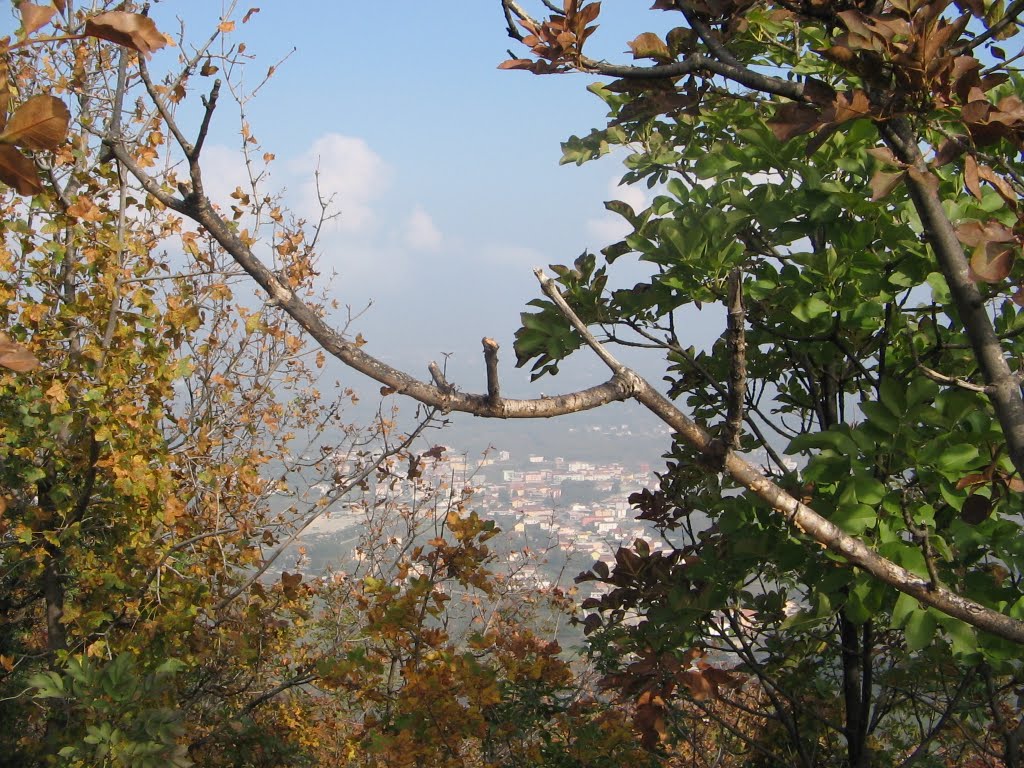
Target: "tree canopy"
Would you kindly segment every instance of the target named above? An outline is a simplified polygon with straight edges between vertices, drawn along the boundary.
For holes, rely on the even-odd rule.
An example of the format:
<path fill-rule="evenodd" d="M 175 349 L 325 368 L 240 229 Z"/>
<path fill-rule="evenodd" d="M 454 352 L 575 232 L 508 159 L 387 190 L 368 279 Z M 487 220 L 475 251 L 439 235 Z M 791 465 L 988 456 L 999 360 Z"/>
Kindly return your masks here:
<path fill-rule="evenodd" d="M 525 401 L 501 396 L 495 341 L 482 339 L 487 392 L 464 393 L 432 362 L 423 381 L 367 353 L 361 336 L 329 324 L 316 268 L 318 224 L 294 221 L 254 174 L 226 212 L 205 194 L 202 153 L 223 87 L 211 82 L 194 126 L 178 114 L 196 75 L 216 76 L 210 44 L 236 27 L 228 18 L 170 74 L 154 79 L 147 64 L 170 40 L 134 6 L 76 8 L 20 3 L 20 31 L 0 45 L 0 176 L 4 189 L 0 295 L 0 716 L 11 764 L 364 764 L 599 765 L 641 761 L 704 765 L 1020 765 L 1024 725 L 1015 703 L 1022 687 L 1024 403 L 1020 385 L 1023 108 L 1018 19 L 1024 4 L 999 0 L 657 0 L 651 11 L 679 19 L 667 35 L 636 34 L 625 65 L 587 57 L 601 3 L 496 2 L 522 54 L 501 66 L 541 74 L 584 72 L 604 78 L 590 88 L 608 107 L 607 125 L 565 142 L 563 162 L 582 164 L 614 152 L 625 159 L 624 183 L 647 185 L 650 205 L 607 204 L 631 229 L 624 239 L 537 274 L 542 291 L 516 335 L 516 359 L 537 377 L 557 374 L 561 360 L 586 347 L 607 365 L 611 378 L 585 390 Z M 424 479 L 418 467 L 441 452 L 411 448 L 440 411 L 499 418 L 548 418 L 633 398 L 674 431 L 659 484 L 630 499 L 660 541 L 636 540 L 580 578 L 603 585 L 581 619 L 605 699 L 593 697 L 553 643 L 517 621 L 525 604 L 492 570 L 494 525 L 474 514 L 470 497 Z M 364 571 L 316 583 L 280 568 L 280 555 L 317 518 L 342 500 L 366 513 Z M 325 353 L 428 409 L 405 431 L 385 414 L 363 430 L 343 423 L 340 402 L 325 401 L 314 382 Z M 722 335 L 711 350 L 695 349 L 685 332 L 696 313 L 722 318 Z M 618 361 L 615 346 L 645 350 L 665 372 L 660 387 Z M 618 266 L 636 260 L 650 275 L 632 286 L 616 283 Z M 411 483 L 433 503 L 407 503 L 400 484 Z M 467 594 L 466 614 L 449 605 L 453 589 Z M 328 424 L 345 436 L 339 445 L 321 443 Z M 271 500 L 283 492 L 295 497 L 284 511 Z"/>

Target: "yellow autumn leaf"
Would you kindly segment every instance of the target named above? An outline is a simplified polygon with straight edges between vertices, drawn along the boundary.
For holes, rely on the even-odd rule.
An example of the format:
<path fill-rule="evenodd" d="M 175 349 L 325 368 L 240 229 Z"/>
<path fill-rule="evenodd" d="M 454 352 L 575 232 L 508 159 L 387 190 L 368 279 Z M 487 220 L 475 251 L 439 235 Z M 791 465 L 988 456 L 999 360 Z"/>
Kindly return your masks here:
<path fill-rule="evenodd" d="M 67 400 L 67 396 L 63 384 L 59 381 L 54 381 L 45 393 L 48 399 L 60 403 L 65 403 Z"/>

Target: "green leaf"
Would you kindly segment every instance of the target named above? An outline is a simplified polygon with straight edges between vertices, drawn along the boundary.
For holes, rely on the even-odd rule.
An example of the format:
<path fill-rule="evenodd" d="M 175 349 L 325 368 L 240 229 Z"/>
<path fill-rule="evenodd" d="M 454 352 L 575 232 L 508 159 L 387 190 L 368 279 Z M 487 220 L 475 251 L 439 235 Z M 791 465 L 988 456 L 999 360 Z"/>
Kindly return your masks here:
<path fill-rule="evenodd" d="M 799 303 L 792 311 L 792 314 L 800 320 L 804 322 L 808 322 L 820 316 L 829 314 L 833 309 L 821 298 L 821 294 L 816 294 Z"/>
<path fill-rule="evenodd" d="M 887 493 L 886 487 L 879 481 L 870 475 L 862 474 L 855 474 L 852 480 L 854 490 L 857 500 L 863 504 L 874 506 L 880 503 Z"/>
<path fill-rule="evenodd" d="M 961 443 L 950 446 L 943 450 L 936 461 L 937 468 L 945 472 L 954 472 L 963 471 L 974 467 L 979 456 L 978 448 L 974 445 L 966 443 Z"/>
<path fill-rule="evenodd" d="M 881 403 L 868 401 L 860 403 L 860 408 L 870 423 L 874 424 L 884 432 L 894 435 L 900 431 L 901 427 L 901 419 L 894 415 L 892 411 Z"/>
<path fill-rule="evenodd" d="M 892 611 L 890 626 L 895 629 L 904 627 L 913 613 L 923 610 L 918 600 L 910 595 L 901 592 Z"/>
<path fill-rule="evenodd" d="M 937 626 L 936 619 L 929 610 L 919 609 L 909 614 L 904 630 L 907 648 L 912 653 L 923 649 L 931 643 L 934 637 Z"/>
<path fill-rule="evenodd" d="M 877 517 L 875 510 L 864 504 L 855 504 L 839 508 L 831 517 L 831 521 L 849 534 L 859 536 L 875 524 Z"/>
<path fill-rule="evenodd" d="M 848 456 L 855 456 L 859 453 L 856 445 L 849 435 L 844 432 L 845 427 L 838 427 L 822 432 L 810 432 L 799 435 L 792 440 L 786 449 L 786 454 L 794 454 L 814 450 L 833 450 L 840 454 Z"/>

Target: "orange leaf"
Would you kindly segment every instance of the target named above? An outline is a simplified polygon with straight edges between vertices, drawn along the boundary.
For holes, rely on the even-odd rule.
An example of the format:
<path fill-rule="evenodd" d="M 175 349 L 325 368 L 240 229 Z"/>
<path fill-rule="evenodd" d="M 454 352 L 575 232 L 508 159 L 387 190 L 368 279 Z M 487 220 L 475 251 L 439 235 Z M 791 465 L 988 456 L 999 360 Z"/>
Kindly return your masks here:
<path fill-rule="evenodd" d="M 154 51 L 167 45 L 167 39 L 158 31 L 154 22 L 149 18 L 140 14 L 118 11 L 110 11 L 87 19 L 85 29 L 86 35 L 109 41 L 138 51 L 149 58 Z"/>
<path fill-rule="evenodd" d="M 233 31 L 235 28 L 235 22 L 230 20 L 225 20 L 218 25 L 218 30 L 223 33 L 227 33 Z"/>
<path fill-rule="evenodd" d="M 0 144 L 11 144 L 34 150 L 53 150 L 62 144 L 66 138 L 70 116 L 69 110 L 60 99 L 47 95 L 37 95 L 32 97 L 16 109 L 0 137 Z"/>
<path fill-rule="evenodd" d="M 23 373 L 37 368 L 40 364 L 37 358 L 23 346 L 13 341 L 5 333 L 0 333 L 0 365 L 16 372 Z"/>
<path fill-rule="evenodd" d="M 713 692 L 712 686 L 700 671 L 694 670 L 687 670 L 679 674 L 679 681 L 688 689 L 695 700 L 700 701 L 706 700 L 712 696 Z"/>
<path fill-rule="evenodd" d="M 24 35 L 29 35 L 46 25 L 57 11 L 54 7 L 46 7 L 37 5 L 23 0 L 19 5 L 19 9 L 22 19 L 22 27 Z"/>
<path fill-rule="evenodd" d="M 97 207 L 92 199 L 81 194 L 76 201 L 67 208 L 68 215 L 82 220 L 95 222 L 102 220 L 103 216 L 101 209 Z"/>
<path fill-rule="evenodd" d="M 42 192 L 42 185 L 35 164 L 19 152 L 13 147 L 0 145 L 0 181 L 15 189 L 20 195 L 33 195 Z"/>

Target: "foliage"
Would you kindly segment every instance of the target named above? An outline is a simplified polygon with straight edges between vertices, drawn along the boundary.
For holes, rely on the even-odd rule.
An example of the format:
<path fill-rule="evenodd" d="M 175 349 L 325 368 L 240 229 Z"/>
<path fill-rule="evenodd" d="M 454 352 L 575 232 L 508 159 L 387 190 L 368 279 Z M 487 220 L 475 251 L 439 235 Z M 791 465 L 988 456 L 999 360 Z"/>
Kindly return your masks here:
<path fill-rule="evenodd" d="M 1020 41 L 1014 19 L 1001 3 L 655 3 L 686 18 L 664 38 L 646 32 L 629 43 L 635 58 L 655 61 L 648 70 L 587 60 L 579 25 L 596 19 L 599 5 L 571 3 L 544 22 L 522 17 L 523 41 L 538 59 L 515 59 L 506 66 L 541 73 L 573 68 L 620 77 L 590 89 L 609 105 L 609 127 L 565 142 L 563 162 L 585 163 L 622 147 L 626 183 L 645 182 L 654 197 L 643 211 L 616 200 L 606 204 L 631 230 L 623 240 L 554 270 L 559 291 L 604 344 L 640 344 L 663 355 L 670 398 L 685 401 L 699 423 L 715 425 L 720 445 L 756 454 L 770 477 L 846 533 L 933 586 L 941 585 L 1016 619 L 1023 617 L 1020 468 L 1011 434 L 1020 424 L 996 394 L 998 376 L 984 355 L 1019 360 L 1020 301 L 1022 82 L 998 40 Z M 586 622 L 594 651 L 609 666 L 608 684 L 652 711 L 643 724 L 651 741 L 692 738 L 694 717 L 713 718 L 723 731 L 719 744 L 742 759 L 805 765 L 892 764 L 928 759 L 950 765 L 999 759 L 1017 765 L 1020 747 L 1003 713 L 1021 682 L 1019 645 L 976 629 L 893 589 L 814 544 L 716 468 L 714 456 L 681 441 L 672 446 L 660 486 L 631 499 L 671 545 L 659 551 L 641 540 L 583 577 L 608 585 Z M 537 300 L 517 336 L 518 361 L 544 376 L 585 342 L 554 300 Z M 690 347 L 683 330 L 699 312 L 714 319 L 737 311 L 729 296 L 730 279 L 742 283 L 741 333 L 728 329 L 710 351 Z M 614 267 L 629 258 L 648 264 L 651 277 L 631 287 L 614 288 Z M 929 702 L 932 716 L 917 720 L 922 702 Z M 1015 375 L 1009 399 L 1021 396 Z"/>
<path fill-rule="evenodd" d="M 433 365 L 428 384 L 367 355 L 362 338 L 329 326 L 316 284 L 316 224 L 295 221 L 260 187 L 259 144 L 242 118 L 250 183 L 223 212 L 203 193 L 202 149 L 221 89 L 215 81 L 192 140 L 177 119 L 191 76 L 216 74 L 210 44 L 236 27 L 230 18 L 175 70 L 154 79 L 145 60 L 168 40 L 130 6 L 75 10 L 56 0 L 49 6 L 19 4 L 20 35 L 0 44 L 0 178 L 3 182 L 0 310 L 0 708 L 2 759 L 15 764 L 404 765 L 458 762 L 471 765 L 766 764 L 826 765 L 1019 763 L 1020 643 L 1024 635 L 1020 542 L 1024 403 L 1010 360 L 1020 359 L 1022 82 L 1000 40 L 1016 40 L 1020 3 L 933 0 L 835 3 L 746 0 L 655 2 L 685 23 L 663 36 L 643 32 L 628 45 L 638 65 L 612 65 L 585 55 L 601 6 L 571 0 L 544 22 L 503 0 L 511 31 L 532 53 L 505 66 L 542 73 L 582 70 L 618 78 L 592 88 L 611 110 L 608 127 L 565 143 L 565 162 L 583 163 L 623 147 L 629 183 L 645 182 L 655 197 L 643 211 L 609 202 L 631 230 L 623 240 L 554 270 L 517 337 L 517 359 L 543 376 L 585 344 L 613 370 L 610 381 L 577 393 L 526 401 L 501 398 L 495 342 L 485 338 L 486 395 L 462 393 Z M 435 411 L 406 435 L 383 415 L 366 432 L 341 424 L 338 404 L 321 402 L 301 332 L 346 364 L 434 408 L 501 417 L 548 417 L 635 397 L 677 432 L 660 485 L 632 498 L 666 546 L 638 540 L 582 577 L 605 585 L 583 622 L 606 692 L 596 696 L 544 633 L 527 628 L 540 597 L 491 571 L 493 526 L 472 513 L 467 497 L 421 475 L 440 450 L 410 451 Z M 343 500 L 367 514 L 363 569 L 350 577 L 313 581 L 274 564 L 312 522 Z M 617 342 L 663 355 L 669 400 L 609 354 Z M 679 331 L 696 311 L 725 317 L 726 332 L 711 351 L 692 348 Z M 627 289 L 614 286 L 616 264 L 628 258 L 650 265 L 650 278 Z M 218 62 L 233 70 L 242 50 L 228 47 Z M 326 428 L 340 432 L 340 444 L 321 448 Z M 251 278 L 268 298 L 245 291 Z"/>
<path fill-rule="evenodd" d="M 274 273 L 316 318 L 325 312 L 325 297 L 315 285 L 318 223 L 296 221 L 260 185 L 258 142 L 242 122 L 252 185 L 235 190 L 230 217 L 194 227 L 145 184 L 158 178 L 160 190 L 186 188 L 175 169 L 182 157 L 196 167 L 220 84 L 214 87 L 200 136 L 185 147 L 175 114 L 193 73 L 213 75 L 211 44 L 236 26 L 231 19 L 161 78 L 151 74 L 145 59 L 171 41 L 130 4 L 73 8 L 58 0 L 49 6 L 20 3 L 18 37 L 0 43 L 0 179 L 6 186 L 0 200 L 0 639 L 0 765 L 135 766 L 407 765 L 444 763 L 456 754 L 468 765 L 596 766 L 645 761 L 622 711 L 605 712 L 554 640 L 545 639 L 544 623 L 570 607 L 564 594 L 543 595 L 490 569 L 495 526 L 470 510 L 470 497 L 439 480 L 440 447 L 411 452 L 436 412 L 428 409 L 408 433 L 383 411 L 365 428 L 344 423 L 342 408 L 356 393 L 340 387 L 337 401 L 325 399 L 315 385 L 325 355 L 307 351 L 298 322 L 250 291 L 242 268 L 220 241 L 273 244 Z M 331 511 L 364 515 L 355 571 L 317 580 L 306 576 L 299 535 Z M 241 48 L 227 48 L 226 69 L 240 65 Z"/>
<path fill-rule="evenodd" d="M 376 439 L 395 431 L 385 420 L 362 431 L 343 424 L 339 403 L 322 399 L 296 330 L 245 290 L 237 268 L 206 240 L 133 187 L 96 137 L 95 126 L 119 124 L 139 163 L 157 164 L 166 129 L 155 106 L 122 116 L 131 88 L 138 88 L 140 58 L 166 42 L 149 19 L 127 11 L 70 10 L 60 2 L 45 11 L 23 2 L 21 36 L 4 48 L 0 179 L 12 185 L 0 202 L 4 238 L 0 250 L 0 327 L 4 328 L 0 380 L 0 692 L 0 751 L 4 764 L 181 765 L 209 734 L 228 729 L 240 710 L 280 755 L 289 751 L 295 730 L 276 726 L 253 704 L 265 690 L 289 690 L 307 662 L 300 653 L 281 661 L 302 635 L 301 616 L 313 601 L 313 591 L 257 582 L 290 542 L 296 529 L 327 510 L 389 451 L 368 452 Z M 329 427 L 337 443 L 310 462 L 295 459 Z M 290 243 L 283 256 L 308 245 L 282 222 L 275 230 Z M 338 472 L 334 462 L 350 453 L 352 476 Z M 272 501 L 293 486 L 293 507 Z M 326 476 L 331 492 L 306 491 Z M 49 23 L 54 34 L 33 33 Z"/>
<path fill-rule="evenodd" d="M 364 533 L 356 547 L 358 568 L 332 574 L 321 593 L 324 607 L 310 638 L 322 652 L 317 665 L 316 739 L 312 752 L 318 764 L 382 766 L 458 764 L 488 766 L 536 765 L 597 766 L 646 761 L 621 710 L 607 712 L 553 637 L 571 599 L 558 589 L 538 589 L 525 578 L 523 570 L 507 570 L 492 547 L 502 532 L 471 510 L 472 492 L 442 478 L 446 468 L 439 448 L 412 460 L 416 471 L 401 482 L 382 475 L 355 505 Z"/>

